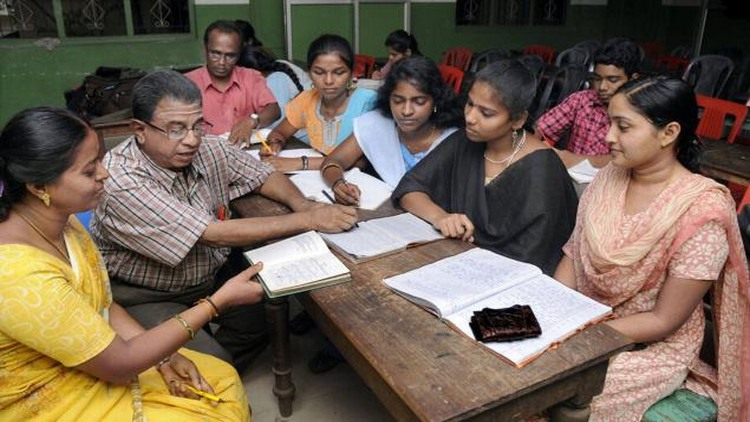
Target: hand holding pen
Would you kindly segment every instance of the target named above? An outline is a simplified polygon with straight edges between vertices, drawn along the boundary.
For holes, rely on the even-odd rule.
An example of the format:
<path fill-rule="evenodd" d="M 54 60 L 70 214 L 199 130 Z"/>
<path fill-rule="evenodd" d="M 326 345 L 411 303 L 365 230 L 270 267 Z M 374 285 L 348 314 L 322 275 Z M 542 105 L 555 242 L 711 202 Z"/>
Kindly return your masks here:
<path fill-rule="evenodd" d="M 342 204 L 347 205 L 358 206 L 360 201 L 361 193 L 357 185 L 348 183 L 343 177 L 334 182 L 331 187 L 337 201 Z"/>
<path fill-rule="evenodd" d="M 321 190 L 322 194 L 333 204 L 335 205 L 337 203 L 334 199 L 326 190 Z M 354 227 L 359 228 L 359 226 L 357 222 L 355 221 L 353 225 Z"/>

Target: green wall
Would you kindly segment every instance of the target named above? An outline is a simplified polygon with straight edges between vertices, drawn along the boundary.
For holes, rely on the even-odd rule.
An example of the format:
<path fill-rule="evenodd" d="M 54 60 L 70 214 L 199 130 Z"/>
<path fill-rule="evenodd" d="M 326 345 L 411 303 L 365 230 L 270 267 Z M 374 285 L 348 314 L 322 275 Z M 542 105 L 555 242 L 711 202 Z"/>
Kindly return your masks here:
<path fill-rule="evenodd" d="M 34 40 L 0 40 L 0 124 L 4 124 L 11 115 L 26 107 L 45 104 L 64 106 L 63 92 L 79 84 L 86 74 L 94 71 L 100 65 L 137 67 L 148 70 L 160 67 L 185 67 L 202 64 L 202 34 L 208 24 L 217 19 L 248 19 L 254 24 L 258 36 L 268 48 L 281 57 L 285 56 L 283 5 L 282 0 L 249 0 L 246 5 L 196 6 L 193 18 L 195 31 L 192 35 L 120 39 L 63 39 L 60 44 L 50 50 L 35 45 Z M 603 39 L 613 36 L 629 36 L 637 40 L 658 40 L 668 51 L 680 44 L 692 44 L 699 11 L 694 7 L 665 7 L 653 0 L 608 0 L 608 6 L 569 6 L 566 25 L 542 27 L 515 26 L 457 27 L 454 23 L 455 4 L 449 3 L 412 3 L 412 29 L 424 54 L 437 60 L 448 47 L 463 45 L 478 51 L 494 46 L 517 50 L 529 44 L 546 44 L 560 50 L 586 39 Z M 353 41 L 353 5 L 298 5 L 293 8 L 294 33 L 293 42 L 294 58 L 304 61 L 308 42 L 323 32 L 338 33 Z M 378 57 L 387 55 L 382 41 L 390 31 L 402 27 L 403 7 L 395 4 L 363 4 L 361 8 L 360 52 Z M 720 48 L 735 46 L 750 54 L 750 34 L 746 20 L 729 19 L 720 12 L 709 13 L 703 52 L 708 53 Z"/>

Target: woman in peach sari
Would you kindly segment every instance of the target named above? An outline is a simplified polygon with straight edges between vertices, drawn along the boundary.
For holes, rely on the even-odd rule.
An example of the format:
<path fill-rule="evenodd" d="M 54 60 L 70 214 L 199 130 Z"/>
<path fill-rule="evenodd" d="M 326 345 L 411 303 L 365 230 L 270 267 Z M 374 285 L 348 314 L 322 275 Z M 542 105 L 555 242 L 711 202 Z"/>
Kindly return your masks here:
<path fill-rule="evenodd" d="M 638 344 L 633 351 L 621 353 L 610 361 L 603 392 L 593 399 L 591 420 L 640 421 L 644 412 L 657 401 L 683 386 L 712 398 L 718 403 L 720 421 L 747 421 L 750 380 L 750 314 L 748 310 L 748 270 L 734 211 L 734 204 L 726 188 L 696 173 L 699 148 L 694 132 L 697 122 L 697 107 L 693 91 L 681 80 L 660 77 L 632 81 L 622 87 L 610 102 L 609 113 L 612 124 L 606 138 L 612 149 L 612 163 L 601 171 L 584 193 L 579 208 L 576 227 L 555 274 L 558 280 L 597 300 L 613 307 L 615 318 L 606 322 Z M 718 366 L 713 369 L 699 359 L 705 324 L 702 299 L 711 287 L 713 291 L 714 326 L 718 331 Z"/>

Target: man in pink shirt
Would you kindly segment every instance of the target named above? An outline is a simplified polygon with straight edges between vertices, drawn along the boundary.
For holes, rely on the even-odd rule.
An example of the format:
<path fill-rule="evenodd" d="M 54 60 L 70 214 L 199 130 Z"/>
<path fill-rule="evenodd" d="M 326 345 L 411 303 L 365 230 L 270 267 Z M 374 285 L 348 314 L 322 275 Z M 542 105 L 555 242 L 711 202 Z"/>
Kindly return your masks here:
<path fill-rule="evenodd" d="M 242 44 L 240 29 L 231 21 L 220 20 L 208 25 L 204 35 L 206 65 L 185 75 L 199 87 L 202 94 L 204 119 L 212 125 L 211 134 L 222 134 L 231 131 L 229 139 L 231 143 L 248 142 L 253 129 L 264 127 L 276 121 L 280 116 L 280 109 L 262 74 L 254 70 L 236 66 Z"/>
<path fill-rule="evenodd" d="M 568 139 L 565 149 L 555 149 L 568 169 L 587 158 L 596 167 L 602 167 L 610 161 L 610 149 L 605 137 L 611 125 L 607 111 L 609 101 L 619 87 L 631 79 L 637 78 L 640 59 L 639 51 L 636 44 L 626 38 L 613 38 L 605 42 L 594 58 L 594 71 L 592 77 L 592 89 L 575 92 L 567 97 L 559 104 L 545 113 L 536 121 L 536 133 L 550 144 L 557 144 L 567 133 Z"/>

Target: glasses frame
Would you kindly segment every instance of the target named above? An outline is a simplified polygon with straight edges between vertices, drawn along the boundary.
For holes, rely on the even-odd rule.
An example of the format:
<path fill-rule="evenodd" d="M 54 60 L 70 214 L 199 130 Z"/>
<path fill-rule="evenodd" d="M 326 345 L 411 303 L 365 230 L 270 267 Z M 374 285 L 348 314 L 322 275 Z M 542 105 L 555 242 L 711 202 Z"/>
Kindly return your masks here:
<path fill-rule="evenodd" d="M 236 63 L 239 59 L 240 53 L 223 53 L 219 51 L 211 50 L 207 50 L 206 55 L 207 59 L 214 62 L 220 62 L 222 58 L 228 63 Z"/>
<path fill-rule="evenodd" d="M 160 127 L 150 122 L 144 121 L 140 121 L 149 127 L 158 131 L 165 135 L 170 141 L 176 142 L 180 142 L 184 140 L 191 131 L 199 137 L 201 137 L 207 133 L 213 126 L 209 123 L 204 121 L 197 123 L 191 128 L 185 127 L 185 134 L 178 138 L 172 136 L 169 130 Z M 196 131 L 196 126 L 202 125 L 202 129 Z"/>

